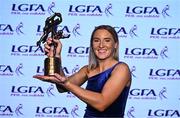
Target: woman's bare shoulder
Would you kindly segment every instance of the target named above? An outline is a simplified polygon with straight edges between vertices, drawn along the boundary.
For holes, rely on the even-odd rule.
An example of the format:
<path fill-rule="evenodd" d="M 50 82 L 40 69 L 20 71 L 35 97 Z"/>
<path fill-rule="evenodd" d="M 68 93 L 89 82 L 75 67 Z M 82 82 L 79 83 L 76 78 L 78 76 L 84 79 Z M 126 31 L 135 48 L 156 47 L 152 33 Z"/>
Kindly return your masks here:
<path fill-rule="evenodd" d="M 84 67 L 83 65 L 79 71 L 80 74 L 86 74 L 87 75 L 89 71 L 88 66 L 89 65 L 84 65 Z"/>
<path fill-rule="evenodd" d="M 127 63 L 123 62 L 118 62 L 115 68 L 124 69 L 130 70 L 129 69 L 129 65 Z"/>

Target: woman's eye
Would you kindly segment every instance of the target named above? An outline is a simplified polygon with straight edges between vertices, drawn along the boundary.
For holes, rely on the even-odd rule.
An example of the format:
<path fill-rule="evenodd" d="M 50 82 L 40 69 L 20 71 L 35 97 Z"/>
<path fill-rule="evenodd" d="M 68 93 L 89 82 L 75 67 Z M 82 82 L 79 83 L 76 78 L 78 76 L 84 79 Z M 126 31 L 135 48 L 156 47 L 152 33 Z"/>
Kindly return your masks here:
<path fill-rule="evenodd" d="M 110 39 L 107 39 L 104 41 L 109 42 L 110 42 Z"/>
<path fill-rule="evenodd" d="M 99 42 L 99 40 L 95 39 L 94 38 L 93 42 Z"/>

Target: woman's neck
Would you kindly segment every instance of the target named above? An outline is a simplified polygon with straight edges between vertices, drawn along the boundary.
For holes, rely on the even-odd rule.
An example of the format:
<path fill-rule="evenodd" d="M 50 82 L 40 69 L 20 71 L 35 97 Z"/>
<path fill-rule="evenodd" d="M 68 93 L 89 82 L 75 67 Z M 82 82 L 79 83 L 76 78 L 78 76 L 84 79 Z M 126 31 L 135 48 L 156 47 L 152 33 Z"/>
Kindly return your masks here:
<path fill-rule="evenodd" d="M 117 63 L 118 61 L 113 59 L 111 60 L 101 60 L 100 59 L 99 64 L 97 68 L 99 71 L 100 72 L 102 72 L 107 69 L 111 67 Z"/>

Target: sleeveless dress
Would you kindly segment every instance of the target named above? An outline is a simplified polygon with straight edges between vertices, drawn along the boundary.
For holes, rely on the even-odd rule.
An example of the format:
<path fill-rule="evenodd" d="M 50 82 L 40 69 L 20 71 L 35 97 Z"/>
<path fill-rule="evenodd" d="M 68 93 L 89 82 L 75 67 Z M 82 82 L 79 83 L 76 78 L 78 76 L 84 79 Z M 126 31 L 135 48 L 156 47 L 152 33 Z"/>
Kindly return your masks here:
<path fill-rule="evenodd" d="M 119 118 L 124 116 L 124 112 L 127 99 L 130 87 L 125 87 L 122 92 L 119 96 L 107 109 L 102 112 L 99 111 L 87 104 L 86 110 L 85 111 L 84 118 L 88 118 L 105 117 L 117 117 Z M 86 89 L 89 90 L 97 92 L 101 92 L 104 85 L 109 78 L 111 74 L 116 65 L 123 62 L 119 62 L 110 68 L 96 75 L 89 78 L 87 84 Z"/>

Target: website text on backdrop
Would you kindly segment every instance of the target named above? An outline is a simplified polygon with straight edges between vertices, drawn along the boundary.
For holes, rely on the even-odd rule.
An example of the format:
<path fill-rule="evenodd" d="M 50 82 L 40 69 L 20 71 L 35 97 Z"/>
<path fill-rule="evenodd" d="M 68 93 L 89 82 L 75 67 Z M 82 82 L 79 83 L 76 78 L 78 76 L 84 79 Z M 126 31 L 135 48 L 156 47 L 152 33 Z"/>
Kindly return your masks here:
<path fill-rule="evenodd" d="M 89 64 L 82 67 L 79 71 L 75 73 L 70 76 L 66 77 L 62 69 L 61 68 L 60 73 L 55 73 L 54 76 L 35 75 L 34 78 L 44 81 L 55 83 L 59 92 L 70 91 L 75 95 L 81 100 L 87 104 L 85 111 L 84 117 L 123 117 L 127 100 L 128 95 L 131 83 L 131 74 L 128 66 L 125 62 L 119 61 L 119 42 L 117 34 L 114 28 L 109 25 L 100 25 L 95 28 L 91 35 L 90 45 L 89 60 Z M 53 52 L 52 48 L 49 45 L 53 42 L 57 45 L 55 57 L 59 58 L 61 64 L 62 57 L 61 59 L 62 44 L 60 40 L 56 40 L 49 37 L 45 44 L 45 51 L 47 56 L 50 57 L 52 56 Z M 86 88 L 81 87 L 87 80 L 87 84 Z"/>

